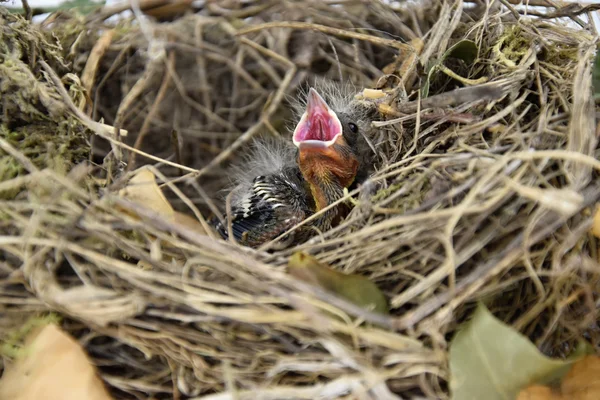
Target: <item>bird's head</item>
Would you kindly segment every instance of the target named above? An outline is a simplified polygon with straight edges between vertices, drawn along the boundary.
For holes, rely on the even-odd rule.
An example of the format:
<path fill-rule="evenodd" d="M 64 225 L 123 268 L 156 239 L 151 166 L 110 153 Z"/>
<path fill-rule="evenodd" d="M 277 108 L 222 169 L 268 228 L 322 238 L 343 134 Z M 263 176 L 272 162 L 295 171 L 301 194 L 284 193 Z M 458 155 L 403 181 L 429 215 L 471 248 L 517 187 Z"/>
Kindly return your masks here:
<path fill-rule="evenodd" d="M 299 163 L 302 173 L 309 182 L 316 180 L 325 181 L 334 179 L 343 187 L 349 186 L 355 179 L 361 159 L 362 130 L 366 127 L 365 122 L 339 104 L 341 99 L 332 99 L 337 101 L 330 101 L 333 105 L 328 104 L 320 94 L 312 87 L 308 93 L 304 112 L 295 128 L 293 135 L 293 142 L 299 151 Z"/>

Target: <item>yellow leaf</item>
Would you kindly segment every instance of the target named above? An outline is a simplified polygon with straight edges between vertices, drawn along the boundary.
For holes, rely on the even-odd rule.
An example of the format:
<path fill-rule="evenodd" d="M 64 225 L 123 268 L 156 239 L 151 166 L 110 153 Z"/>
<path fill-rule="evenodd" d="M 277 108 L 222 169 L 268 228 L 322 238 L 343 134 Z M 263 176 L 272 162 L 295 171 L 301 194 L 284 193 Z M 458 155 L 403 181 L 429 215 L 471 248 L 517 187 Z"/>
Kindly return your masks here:
<path fill-rule="evenodd" d="M 592 234 L 598 238 L 600 238 L 600 206 L 597 205 L 596 208 L 594 215 L 593 222 L 591 230 Z"/>
<path fill-rule="evenodd" d="M 391 106 L 386 104 L 381 103 L 383 104 L 378 104 L 378 111 L 385 115 L 396 115 L 397 113 L 395 109 Z"/>
<path fill-rule="evenodd" d="M 200 222 L 195 218 L 185 214 L 175 211 L 173 215 L 173 222 L 193 230 L 199 231 L 205 234 L 206 233 Z"/>
<path fill-rule="evenodd" d="M 34 399 L 55 400 L 112 400 L 103 385 L 89 359 L 80 344 L 54 324 L 50 324 L 31 333 L 27 339 L 22 355 L 6 367 L 4 374 L 0 382 L 0 400 L 30 400 Z"/>
<path fill-rule="evenodd" d="M 364 89 L 362 94 L 364 98 L 369 99 L 377 99 L 385 97 L 387 95 L 382 90 L 372 89 Z"/>
<path fill-rule="evenodd" d="M 196 231 L 202 234 L 207 234 L 201 223 L 196 219 L 185 214 L 175 211 L 166 198 L 156 182 L 156 178 L 153 172 L 146 168 L 140 168 L 137 172 L 130 180 L 127 186 L 120 191 L 119 195 L 148 209 L 160 215 L 164 218 L 171 222 L 184 226 L 189 229 Z M 134 210 L 125 210 L 133 215 L 137 215 Z"/>
<path fill-rule="evenodd" d="M 417 54 L 420 54 L 422 51 L 424 47 L 424 41 L 420 38 L 415 38 L 410 41 L 410 45 L 414 48 Z"/>
<path fill-rule="evenodd" d="M 131 178 L 127 186 L 119 192 L 119 195 L 131 201 L 138 203 L 151 210 L 162 215 L 170 217 L 174 214 L 174 210 L 156 183 L 155 176 L 149 169 L 142 168 Z"/>
<path fill-rule="evenodd" d="M 374 283 L 362 276 L 356 275 L 347 275 L 334 270 L 310 256 L 301 252 L 294 253 L 288 263 L 288 272 L 293 276 L 304 281 L 320 287 L 337 295 L 359 306 L 384 314 L 388 314 L 388 308 L 387 301 L 384 295 Z"/>

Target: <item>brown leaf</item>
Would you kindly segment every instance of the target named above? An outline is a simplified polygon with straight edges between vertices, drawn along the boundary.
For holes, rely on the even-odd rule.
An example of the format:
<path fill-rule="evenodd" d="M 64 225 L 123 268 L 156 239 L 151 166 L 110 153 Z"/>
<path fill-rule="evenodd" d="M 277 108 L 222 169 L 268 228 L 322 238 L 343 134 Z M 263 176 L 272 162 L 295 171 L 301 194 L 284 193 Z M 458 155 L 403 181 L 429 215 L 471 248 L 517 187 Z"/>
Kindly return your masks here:
<path fill-rule="evenodd" d="M 541 385 L 533 385 L 521 391 L 516 400 L 595 400 L 600 399 L 600 357 L 591 354 L 576 362 L 562 380 L 559 393 L 555 392 L 549 387 Z"/>
<path fill-rule="evenodd" d="M 597 205 L 596 208 L 594 215 L 593 222 L 591 230 L 592 234 L 598 238 L 600 238 L 600 206 Z"/>
<path fill-rule="evenodd" d="M 584 358 L 574 364 L 561 383 L 561 389 L 564 397 L 582 400 L 600 399 L 600 357 L 593 355 Z"/>
<path fill-rule="evenodd" d="M 174 210 L 156 183 L 154 174 L 148 169 L 142 168 L 131 178 L 126 187 L 119 192 L 119 196 L 140 204 L 149 209 L 157 213 L 170 217 L 174 214 Z"/>
<path fill-rule="evenodd" d="M 30 400 L 34 399 L 55 400 L 111 400 L 112 398 L 106 390 L 86 354 L 77 341 L 53 324 L 49 324 L 31 333 L 26 340 L 22 356 L 7 366 L 0 382 L 0 400 Z"/>
<path fill-rule="evenodd" d="M 179 224 L 203 234 L 207 234 L 201 223 L 196 219 L 192 217 L 174 210 L 157 184 L 155 176 L 149 169 L 141 168 L 136 173 L 130 180 L 127 186 L 120 191 L 119 195 L 159 214 L 169 221 Z M 135 210 L 125 210 L 133 215 L 136 215 Z"/>
<path fill-rule="evenodd" d="M 517 400 L 562 400 L 563 398 L 561 394 L 557 394 L 553 392 L 551 388 L 546 386 L 540 385 L 533 385 L 522 391 L 518 394 Z"/>

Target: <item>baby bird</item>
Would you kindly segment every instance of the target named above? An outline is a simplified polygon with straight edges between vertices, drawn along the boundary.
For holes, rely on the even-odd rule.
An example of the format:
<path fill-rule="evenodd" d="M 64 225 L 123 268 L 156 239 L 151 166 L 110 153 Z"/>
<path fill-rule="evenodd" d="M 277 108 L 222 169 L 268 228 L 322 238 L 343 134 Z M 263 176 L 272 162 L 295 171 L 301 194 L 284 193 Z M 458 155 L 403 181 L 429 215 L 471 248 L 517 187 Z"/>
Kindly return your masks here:
<path fill-rule="evenodd" d="M 329 83 L 319 83 L 319 92 L 311 87 L 304 99 L 293 106 L 300 118 L 293 132 L 292 141 L 280 140 L 255 141 L 253 150 L 245 163 L 239 166 L 235 175 L 235 186 L 231 195 L 232 215 L 232 233 L 238 243 L 251 247 L 257 247 L 275 238 L 310 216 L 341 198 L 345 189 L 357 184 L 367 177 L 372 166 L 373 153 L 364 136 L 369 131 L 372 109 L 367 105 L 354 99 L 354 93 L 347 87 Z M 294 242 L 304 241 L 316 231 L 325 231 L 339 222 L 345 215 L 344 207 L 337 206 L 320 214 L 316 219 L 280 240 L 277 247 L 282 248 Z M 216 228 L 223 238 L 228 238 L 228 226 L 217 222 Z"/>

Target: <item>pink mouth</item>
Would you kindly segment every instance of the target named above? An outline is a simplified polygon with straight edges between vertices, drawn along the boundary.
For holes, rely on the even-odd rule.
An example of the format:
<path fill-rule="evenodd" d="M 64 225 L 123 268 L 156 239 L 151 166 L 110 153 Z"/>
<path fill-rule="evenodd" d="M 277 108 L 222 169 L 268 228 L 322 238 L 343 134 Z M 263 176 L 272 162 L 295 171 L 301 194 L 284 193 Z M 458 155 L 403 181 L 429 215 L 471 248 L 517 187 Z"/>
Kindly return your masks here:
<path fill-rule="evenodd" d="M 294 130 L 293 139 L 294 144 L 298 147 L 330 147 L 342 133 L 342 126 L 336 114 L 331 110 L 327 104 L 315 89 L 311 88 L 308 95 L 307 108 L 300 121 Z"/>

